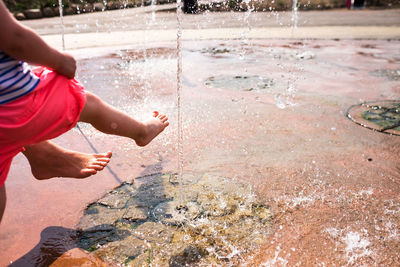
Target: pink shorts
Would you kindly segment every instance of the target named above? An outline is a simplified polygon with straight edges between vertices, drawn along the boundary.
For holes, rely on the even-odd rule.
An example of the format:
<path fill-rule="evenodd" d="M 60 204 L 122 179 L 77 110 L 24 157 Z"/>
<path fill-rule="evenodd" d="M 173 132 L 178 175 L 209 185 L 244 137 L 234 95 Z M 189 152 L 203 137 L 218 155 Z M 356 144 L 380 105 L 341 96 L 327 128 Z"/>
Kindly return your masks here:
<path fill-rule="evenodd" d="M 4 184 L 11 165 L 12 159 L 20 152 L 24 151 L 24 147 L 33 144 L 54 138 L 66 132 L 72 128 L 77 124 L 80 114 L 86 102 L 86 98 L 83 86 L 75 80 L 69 80 L 65 77 L 45 68 L 39 67 L 32 71 L 40 78 L 40 82 L 36 88 L 30 93 L 9 103 L 0 106 L 0 187 Z"/>

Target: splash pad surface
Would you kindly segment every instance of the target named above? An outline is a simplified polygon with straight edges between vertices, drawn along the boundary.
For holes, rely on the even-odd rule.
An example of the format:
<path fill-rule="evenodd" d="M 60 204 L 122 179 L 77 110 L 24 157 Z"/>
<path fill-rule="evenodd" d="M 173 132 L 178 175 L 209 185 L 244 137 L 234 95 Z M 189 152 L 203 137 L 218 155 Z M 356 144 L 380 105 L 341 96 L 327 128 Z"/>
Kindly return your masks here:
<path fill-rule="evenodd" d="M 321 253 L 315 248 L 316 244 L 330 248 L 340 248 L 339 252 L 324 252 L 321 262 L 340 264 L 369 264 L 375 261 L 372 257 L 384 257 L 383 262 L 399 262 L 397 256 L 386 250 L 387 246 L 398 247 L 396 226 L 399 222 L 397 212 L 399 205 L 397 181 L 398 175 L 396 151 L 399 140 L 394 137 L 384 137 L 353 124 L 346 119 L 346 109 L 355 102 L 371 98 L 396 98 L 400 90 L 395 80 L 376 75 L 374 70 L 393 67 L 399 59 L 392 52 L 397 42 L 377 41 L 270 41 L 252 41 L 251 45 L 243 46 L 240 41 L 216 41 L 184 43 L 183 55 L 187 62 L 183 73 L 184 97 L 187 105 L 183 105 L 185 141 L 185 169 L 191 174 L 209 170 L 253 185 L 256 193 L 264 204 L 272 204 L 272 232 L 258 248 L 260 252 L 239 254 L 250 264 L 271 264 L 295 263 L 318 264 L 315 259 L 321 259 Z M 169 91 L 174 81 L 174 73 L 164 71 L 174 64 L 173 55 L 167 46 L 150 48 L 145 53 L 158 55 L 148 60 L 149 66 L 164 66 L 163 71 L 148 73 L 151 78 L 148 85 L 162 94 L 155 103 L 168 103 L 174 99 L 173 91 Z M 124 66 L 125 82 L 131 74 L 135 76 L 135 81 L 141 80 L 142 69 L 139 57 L 137 61 Z M 145 91 L 136 90 L 136 98 L 152 99 Z M 198 253 L 180 252 L 175 255 L 203 255 L 199 249 Z M 127 110 L 135 110 L 135 105 L 123 102 L 120 107 L 130 106 Z M 122 59 L 133 52 L 128 50 L 122 53 Z M 108 56 L 96 60 L 108 62 Z M 337 58 L 338 50 L 344 58 Z M 380 235 L 388 236 L 381 241 Z M 363 213 L 358 212 L 359 207 L 363 208 Z M 83 65 L 94 63 L 90 60 Z M 352 64 L 347 60 L 352 56 Z"/>
<path fill-rule="evenodd" d="M 259 202 L 270 207 L 272 213 L 271 232 L 257 250 L 245 255 L 249 265 L 319 265 L 357 265 L 368 264 L 397 265 L 400 260 L 395 252 L 399 250 L 398 232 L 399 220 L 399 137 L 374 133 L 347 120 L 345 112 L 349 106 L 370 99 L 398 99 L 400 91 L 397 81 L 374 75 L 376 70 L 396 69 L 399 61 L 397 51 L 399 41 L 371 40 L 253 40 L 243 51 L 240 42 L 214 40 L 203 42 L 184 42 L 184 88 L 183 97 L 185 172 L 197 176 L 207 173 L 251 185 Z M 170 114 L 171 126 L 149 146 L 142 149 L 123 138 L 107 137 L 96 132 L 89 127 L 81 127 L 100 151 L 112 150 L 114 155 L 111 167 L 119 180 L 128 181 L 151 173 L 176 171 L 176 132 L 172 125 L 175 120 L 175 61 L 172 43 L 152 44 L 147 52 L 155 51 L 145 64 L 139 56 L 135 61 L 133 54 L 142 54 L 141 47 L 128 47 L 126 52 L 91 56 L 81 57 L 79 78 L 87 87 L 110 103 L 142 119 L 155 108 Z M 2 225 L 8 234 L 1 234 L 1 248 L 10 258 L 1 261 L 17 260 L 37 263 L 47 258 L 55 259 L 73 247 L 78 247 L 75 236 L 69 234 L 60 239 L 56 237 L 74 230 L 82 215 L 85 205 L 100 200 L 104 192 L 120 184 L 107 170 L 89 179 L 76 181 L 56 179 L 47 181 L 26 180 L 30 167 L 19 157 L 9 179 L 8 211 Z M 225 77 L 261 77 L 274 80 L 272 86 L 259 90 L 233 90 L 228 87 L 218 87 L 205 84 L 208 78 L 215 76 L 215 68 Z M 56 141 L 69 148 L 92 152 L 78 132 L 74 131 Z M 210 53 L 222 46 L 227 46 L 226 53 Z M 48 231 L 49 226 L 61 226 L 68 230 Z M 186 255 L 196 255 L 196 249 L 188 249 Z M 144 214 L 137 212 L 135 218 L 145 218 Z M 108 75 L 114 79 L 104 79 Z"/>

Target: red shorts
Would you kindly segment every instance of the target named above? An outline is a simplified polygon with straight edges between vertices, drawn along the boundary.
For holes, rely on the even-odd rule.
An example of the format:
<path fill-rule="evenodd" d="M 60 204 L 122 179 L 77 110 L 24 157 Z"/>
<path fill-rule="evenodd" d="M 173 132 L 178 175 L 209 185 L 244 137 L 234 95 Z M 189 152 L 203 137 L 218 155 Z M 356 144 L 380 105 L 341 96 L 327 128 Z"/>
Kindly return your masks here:
<path fill-rule="evenodd" d="M 26 146 L 54 138 L 66 132 L 72 128 L 77 124 L 80 114 L 86 102 L 86 97 L 83 86 L 75 80 L 69 80 L 65 77 L 45 68 L 40 67 L 32 70 L 40 79 L 38 86 L 30 93 L 9 103 L 0 106 L 0 187 L 4 184 L 11 165 L 12 160 L 19 152 L 24 151 L 24 146 Z"/>

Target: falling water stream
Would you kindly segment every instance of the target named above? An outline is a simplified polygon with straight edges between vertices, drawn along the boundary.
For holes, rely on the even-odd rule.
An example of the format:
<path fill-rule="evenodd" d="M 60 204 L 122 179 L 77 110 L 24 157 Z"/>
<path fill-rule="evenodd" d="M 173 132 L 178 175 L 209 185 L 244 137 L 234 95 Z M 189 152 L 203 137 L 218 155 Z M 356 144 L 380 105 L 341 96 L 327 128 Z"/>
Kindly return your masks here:
<path fill-rule="evenodd" d="M 288 80 L 288 82 L 286 92 L 282 93 L 278 93 L 275 97 L 276 105 L 279 109 L 284 109 L 290 106 L 292 106 L 296 104 L 292 102 L 292 100 L 296 91 L 295 87 L 295 83 L 298 79 L 299 78 L 295 76 L 297 75 L 293 75 L 291 70 L 286 71 L 291 75 Z M 293 38 L 298 25 L 299 16 L 298 7 L 298 0 L 292 0 L 291 23 L 290 22 L 291 30 L 291 34 Z M 302 56 L 309 55 L 313 55 L 308 53 L 308 54 L 301 54 L 297 57 L 301 58 Z"/>
<path fill-rule="evenodd" d="M 182 80 L 182 52 L 181 50 L 182 20 L 181 0 L 177 0 L 177 104 L 178 114 L 177 113 L 178 122 L 178 176 L 180 184 L 180 194 L 179 198 L 180 205 L 183 205 L 184 200 L 183 193 L 183 146 L 183 132 L 182 123 L 181 102 Z"/>
<path fill-rule="evenodd" d="M 295 29 L 297 29 L 298 23 L 298 0 L 291 0 L 293 1 L 292 4 L 292 19 L 291 17 L 292 25 L 292 34 Z"/>
<path fill-rule="evenodd" d="M 155 22 L 156 20 L 156 8 L 157 0 L 151 0 L 152 17 L 152 22 Z"/>
<path fill-rule="evenodd" d="M 62 29 L 62 47 L 64 51 L 65 49 L 65 42 L 64 38 L 65 28 L 63 18 L 63 7 L 62 0 L 59 0 L 59 10 L 60 18 Z"/>
<path fill-rule="evenodd" d="M 244 14 L 243 17 L 243 21 L 246 27 L 246 28 L 241 34 L 242 51 L 240 53 L 240 58 L 242 61 L 245 57 L 246 51 L 246 47 L 248 44 L 249 43 L 248 36 L 252 29 L 251 30 L 251 25 L 249 19 L 251 13 L 254 9 L 255 8 L 250 5 L 250 0 L 245 0 L 244 2 L 246 6 L 247 10 Z"/>

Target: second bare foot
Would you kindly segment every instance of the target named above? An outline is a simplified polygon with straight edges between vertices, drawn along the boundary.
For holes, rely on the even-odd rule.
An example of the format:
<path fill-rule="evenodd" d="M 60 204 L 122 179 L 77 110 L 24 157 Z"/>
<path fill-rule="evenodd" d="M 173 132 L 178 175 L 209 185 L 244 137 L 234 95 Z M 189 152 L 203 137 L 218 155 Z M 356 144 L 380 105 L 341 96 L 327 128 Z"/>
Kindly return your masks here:
<path fill-rule="evenodd" d="M 48 141 L 46 141 L 38 144 L 26 147 L 24 154 L 27 158 L 31 166 L 32 173 L 36 179 L 40 180 L 58 177 L 85 178 L 95 174 L 105 168 L 109 162 L 112 155 L 111 152 L 99 154 L 88 154 L 64 149 Z"/>
<path fill-rule="evenodd" d="M 139 146 L 144 146 L 151 142 L 154 138 L 158 135 L 169 125 L 168 118 L 167 116 L 163 114 L 159 114 L 159 112 L 154 110 L 153 115 L 154 118 L 143 123 L 144 125 L 144 129 L 142 134 L 137 138 L 135 138 L 136 144 Z"/>

